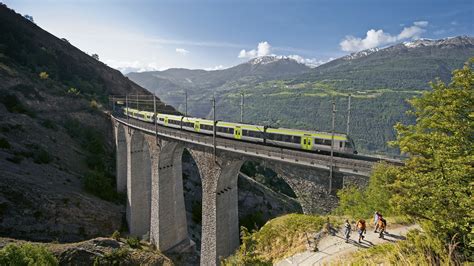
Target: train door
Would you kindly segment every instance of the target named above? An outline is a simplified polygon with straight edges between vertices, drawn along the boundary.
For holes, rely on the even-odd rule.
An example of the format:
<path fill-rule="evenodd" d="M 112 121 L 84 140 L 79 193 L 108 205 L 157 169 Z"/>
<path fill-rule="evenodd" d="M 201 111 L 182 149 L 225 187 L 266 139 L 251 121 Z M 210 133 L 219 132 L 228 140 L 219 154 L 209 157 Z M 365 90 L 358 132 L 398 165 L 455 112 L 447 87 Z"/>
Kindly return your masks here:
<path fill-rule="evenodd" d="M 200 130 L 200 122 L 199 121 L 195 121 L 194 124 L 194 128 L 196 132 L 199 132 Z"/>
<path fill-rule="evenodd" d="M 303 137 L 302 135 L 301 141 L 302 149 L 307 150 L 311 150 L 313 146 L 313 137 L 312 137 L 309 135 L 304 135 Z"/>
<path fill-rule="evenodd" d="M 164 122 L 165 126 L 168 126 L 168 117 L 165 116 L 164 118 Z"/>
<path fill-rule="evenodd" d="M 236 126 L 234 129 L 234 138 L 237 139 L 241 139 L 242 135 L 242 130 L 240 126 Z"/>

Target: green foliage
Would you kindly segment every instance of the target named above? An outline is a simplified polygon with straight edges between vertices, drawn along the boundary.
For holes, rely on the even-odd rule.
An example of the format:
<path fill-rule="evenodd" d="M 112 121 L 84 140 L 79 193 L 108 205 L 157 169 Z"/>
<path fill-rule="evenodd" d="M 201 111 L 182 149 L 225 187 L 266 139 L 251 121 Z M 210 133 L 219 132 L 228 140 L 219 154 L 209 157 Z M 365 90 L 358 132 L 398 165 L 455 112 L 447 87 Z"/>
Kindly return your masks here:
<path fill-rule="evenodd" d="M 121 236 L 119 231 L 116 230 L 111 236 L 111 238 L 115 239 L 115 240 L 119 241 Z"/>
<path fill-rule="evenodd" d="M 49 78 L 49 74 L 48 73 L 43 71 L 44 72 L 40 72 L 39 74 L 39 78 L 43 80 L 45 80 Z"/>
<path fill-rule="evenodd" d="M 101 133 L 93 128 L 84 125 L 76 119 L 69 119 L 64 123 L 64 127 L 68 133 L 73 139 L 78 140 L 80 144 L 88 153 L 85 159 L 85 162 L 90 170 L 89 174 L 86 174 L 83 181 L 85 190 L 105 200 L 121 202 L 123 197 L 115 191 L 115 180 L 113 174 L 111 174 L 113 167 L 113 161 L 112 154 L 107 152 L 105 138 Z"/>
<path fill-rule="evenodd" d="M 128 249 L 124 248 L 120 248 L 118 249 L 114 249 L 110 252 L 103 255 L 105 256 L 101 257 L 96 257 L 94 261 L 94 266 L 99 265 L 124 265 L 126 261 L 130 259 L 130 252 Z"/>
<path fill-rule="evenodd" d="M 396 129 L 398 134 L 396 143 L 402 151 L 410 156 L 391 188 L 395 192 L 391 202 L 398 210 L 410 216 L 422 220 L 424 230 L 444 243 L 448 243 L 454 238 L 459 244 L 459 249 L 469 258 L 474 259 L 474 231 L 472 231 L 474 202 L 472 198 L 474 169 L 472 165 L 474 158 L 474 74 L 472 67 L 474 57 L 463 69 L 455 70 L 453 74 L 452 82 L 448 85 L 438 81 L 432 84 L 433 90 L 425 93 L 420 97 L 410 100 L 417 123 L 413 125 L 397 124 Z"/>
<path fill-rule="evenodd" d="M 12 94 L 7 94 L 0 97 L 0 102 L 4 104 L 8 111 L 12 113 L 17 113 L 26 114 L 31 117 L 35 117 L 37 115 L 32 111 L 30 110 L 22 104 L 16 95 Z"/>
<path fill-rule="evenodd" d="M 77 89 L 73 87 L 70 87 L 67 91 L 68 94 L 76 96 L 80 95 L 80 91 Z"/>
<path fill-rule="evenodd" d="M 84 185 L 84 189 L 88 192 L 99 197 L 99 198 L 110 201 L 114 201 L 117 200 L 117 194 L 113 185 L 112 186 L 111 178 L 107 177 L 101 172 L 92 171 L 85 175 L 83 183 Z"/>
<path fill-rule="evenodd" d="M 28 243 L 19 245 L 15 244 L 9 244 L 2 249 L 0 249 L 0 265 L 19 265 L 17 266 L 26 265 L 58 265 L 57 259 L 48 251 L 43 247 L 39 245 L 35 245 Z"/>
<path fill-rule="evenodd" d="M 257 265 L 261 266 L 268 265 L 272 265 L 271 261 L 262 260 L 260 257 L 259 259 L 255 249 L 256 247 L 256 241 L 252 238 L 252 234 L 250 234 L 246 227 L 241 226 L 241 239 L 242 243 L 238 251 L 236 254 L 222 261 L 222 265 L 228 266 L 235 265 Z"/>
<path fill-rule="evenodd" d="M 132 248 L 140 248 L 140 240 L 136 237 L 129 237 L 126 239 L 126 243 Z"/>
<path fill-rule="evenodd" d="M 264 225 L 259 231 L 254 231 L 250 236 L 246 228 L 241 228 L 242 240 L 242 244 L 239 250 L 231 257 L 225 260 L 225 265 L 247 265 L 251 264 L 262 265 L 270 265 L 280 259 L 304 250 L 306 246 L 306 237 L 305 233 L 315 232 L 320 231 L 327 220 L 323 217 L 299 214 L 289 214 L 271 220 Z"/>
<path fill-rule="evenodd" d="M 35 163 L 40 164 L 47 164 L 53 161 L 53 157 L 44 149 L 40 147 L 37 148 L 39 149 L 35 149 L 33 153 L 33 159 Z"/>
<path fill-rule="evenodd" d="M 11 146 L 7 139 L 3 138 L 0 138 L 0 149 L 10 149 L 11 147 Z"/>
<path fill-rule="evenodd" d="M 261 211 L 257 211 L 257 212 L 252 213 L 240 219 L 240 226 L 254 230 L 258 230 L 259 229 L 265 224 L 265 220 L 263 219 L 263 215 Z"/>
<path fill-rule="evenodd" d="M 339 215 L 348 215 L 355 218 L 371 218 L 375 211 L 379 211 L 384 215 L 397 215 L 398 213 L 394 210 L 390 204 L 390 199 L 394 196 L 390 186 L 394 183 L 399 171 L 396 167 L 385 164 L 378 164 L 375 168 L 370 178 L 368 187 L 363 189 L 354 186 L 350 186 L 346 188 L 339 190 L 337 194 L 340 200 L 339 205 L 334 212 Z"/>

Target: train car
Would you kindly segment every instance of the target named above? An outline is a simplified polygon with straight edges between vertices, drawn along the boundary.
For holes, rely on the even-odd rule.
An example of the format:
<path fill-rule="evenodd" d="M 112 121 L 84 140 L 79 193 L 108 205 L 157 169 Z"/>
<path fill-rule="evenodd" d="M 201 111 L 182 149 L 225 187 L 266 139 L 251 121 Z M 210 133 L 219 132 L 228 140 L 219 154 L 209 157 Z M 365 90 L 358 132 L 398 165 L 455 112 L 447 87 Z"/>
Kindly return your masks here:
<path fill-rule="evenodd" d="M 302 150 L 321 152 L 329 152 L 331 149 L 332 133 L 281 128 L 268 128 L 263 126 L 247 124 L 218 121 L 216 124 L 216 135 L 222 137 L 250 142 L 263 143 L 274 146 L 285 147 Z M 205 119 L 164 114 L 157 114 L 157 123 L 163 126 L 210 135 L 212 135 L 214 130 L 213 125 L 214 121 Z M 346 134 L 335 133 L 334 138 L 333 151 L 341 153 L 356 153 L 354 142 Z M 141 111 L 131 108 L 124 108 L 125 115 L 147 122 L 154 122 L 154 113 L 145 111 Z"/>
<path fill-rule="evenodd" d="M 130 117 L 147 122 L 154 122 L 154 114 L 151 112 L 144 111 L 140 111 L 136 109 L 128 108 L 124 108 L 124 114 Z"/>

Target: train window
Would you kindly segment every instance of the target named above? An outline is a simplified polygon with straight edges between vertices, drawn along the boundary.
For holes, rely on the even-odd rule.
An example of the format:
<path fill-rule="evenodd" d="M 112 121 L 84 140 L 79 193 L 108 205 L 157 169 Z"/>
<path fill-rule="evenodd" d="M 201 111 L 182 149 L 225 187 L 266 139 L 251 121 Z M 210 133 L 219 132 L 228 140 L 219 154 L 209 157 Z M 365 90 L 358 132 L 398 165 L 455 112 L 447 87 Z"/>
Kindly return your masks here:
<path fill-rule="evenodd" d="M 225 128 L 221 127 L 217 127 L 217 131 L 219 132 L 223 132 L 223 129 Z"/>
<path fill-rule="evenodd" d="M 229 132 L 230 134 L 234 134 L 234 128 L 229 128 Z"/>
<path fill-rule="evenodd" d="M 301 137 L 299 136 L 293 136 L 293 143 L 299 143 L 297 144 L 301 143 Z"/>
<path fill-rule="evenodd" d="M 164 121 L 164 118 L 159 118 L 160 121 Z"/>
<path fill-rule="evenodd" d="M 249 131 L 244 129 L 243 131 L 242 129 L 242 135 L 245 136 L 249 136 Z"/>
<path fill-rule="evenodd" d="M 287 142 L 291 142 L 291 136 L 287 135 L 282 135 L 282 141 Z"/>
<path fill-rule="evenodd" d="M 340 143 L 339 141 L 339 147 L 342 148 L 343 144 L 342 140 Z"/>

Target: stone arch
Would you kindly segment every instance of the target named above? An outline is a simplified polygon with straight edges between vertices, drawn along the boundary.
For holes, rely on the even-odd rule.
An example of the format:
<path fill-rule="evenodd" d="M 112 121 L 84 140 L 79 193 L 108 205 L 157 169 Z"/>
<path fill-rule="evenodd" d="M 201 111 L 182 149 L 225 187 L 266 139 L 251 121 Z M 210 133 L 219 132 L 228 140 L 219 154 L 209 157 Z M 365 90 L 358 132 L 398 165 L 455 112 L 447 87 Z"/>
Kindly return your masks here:
<path fill-rule="evenodd" d="M 162 141 L 161 145 L 161 149 L 157 163 L 158 164 L 157 173 L 153 175 L 152 208 L 151 241 L 156 245 L 158 249 L 163 251 L 178 250 L 189 247 L 190 243 L 188 237 L 185 206 L 184 201 L 182 171 L 182 156 L 184 147 L 181 143 Z"/>
<path fill-rule="evenodd" d="M 149 146 L 142 132 L 134 131 L 131 137 L 129 148 L 129 157 L 127 181 L 127 222 L 129 227 L 130 235 L 147 239 L 149 235 L 151 211 L 151 180 L 152 166 Z"/>
<path fill-rule="evenodd" d="M 118 192 L 126 192 L 127 182 L 127 159 L 128 155 L 127 150 L 127 144 L 126 131 L 124 126 L 118 123 L 116 127 L 116 188 Z"/>
<path fill-rule="evenodd" d="M 279 216 L 291 213 L 304 213 L 293 187 L 289 184 L 285 178 L 278 174 L 273 167 L 264 161 L 249 159 L 245 161 L 240 170 L 238 183 L 239 187 L 239 227 L 244 226 L 249 230 L 257 230 L 269 220 Z"/>

